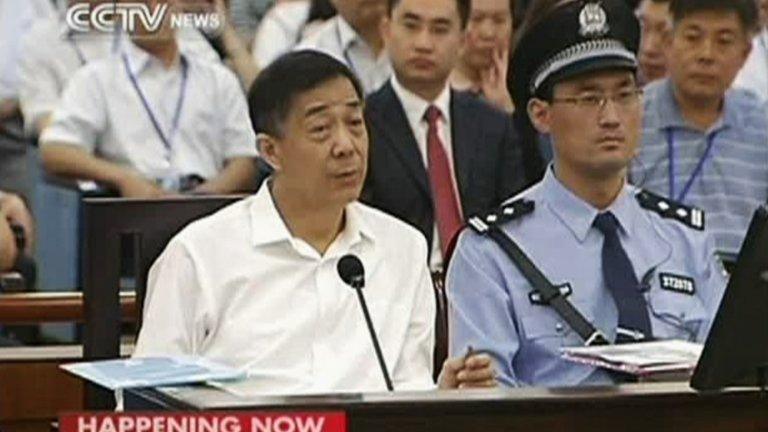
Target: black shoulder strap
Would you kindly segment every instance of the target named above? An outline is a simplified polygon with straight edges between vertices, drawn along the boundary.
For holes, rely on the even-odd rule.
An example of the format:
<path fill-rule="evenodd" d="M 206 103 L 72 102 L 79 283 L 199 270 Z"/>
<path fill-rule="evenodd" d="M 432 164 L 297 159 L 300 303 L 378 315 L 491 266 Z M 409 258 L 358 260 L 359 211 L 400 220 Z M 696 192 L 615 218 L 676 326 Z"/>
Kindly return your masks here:
<path fill-rule="evenodd" d="M 595 328 L 561 293 L 536 266 L 514 240 L 504 233 L 498 225 L 530 213 L 534 210 L 534 201 L 518 200 L 509 204 L 504 205 L 499 209 L 483 216 L 475 216 L 469 219 L 468 223 L 473 230 L 494 240 L 508 256 L 523 275 L 539 294 L 543 303 L 551 306 L 560 316 L 585 342 L 585 346 L 598 345 L 604 345 L 609 343 L 604 334 Z"/>
<path fill-rule="evenodd" d="M 642 208 L 658 213 L 662 217 L 676 220 L 694 229 L 703 231 L 705 227 L 705 215 L 703 210 L 685 205 L 645 190 L 639 190 L 636 195 L 636 199 Z"/>

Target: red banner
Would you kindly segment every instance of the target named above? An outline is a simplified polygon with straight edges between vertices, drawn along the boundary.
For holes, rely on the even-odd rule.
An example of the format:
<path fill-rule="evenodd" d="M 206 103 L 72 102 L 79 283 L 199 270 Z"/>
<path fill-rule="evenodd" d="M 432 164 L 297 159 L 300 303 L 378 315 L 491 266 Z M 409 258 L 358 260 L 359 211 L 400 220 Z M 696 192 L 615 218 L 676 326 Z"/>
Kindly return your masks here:
<path fill-rule="evenodd" d="M 60 415 L 60 432 L 347 432 L 346 416 L 344 412 L 237 412 L 166 413 L 162 412 L 130 413 L 76 413 Z"/>

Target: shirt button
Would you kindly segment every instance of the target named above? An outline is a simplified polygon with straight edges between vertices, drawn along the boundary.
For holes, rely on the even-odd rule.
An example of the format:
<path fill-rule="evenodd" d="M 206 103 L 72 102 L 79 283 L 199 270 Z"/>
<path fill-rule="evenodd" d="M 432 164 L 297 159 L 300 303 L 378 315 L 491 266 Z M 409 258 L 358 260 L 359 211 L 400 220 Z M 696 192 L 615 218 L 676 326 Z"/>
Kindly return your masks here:
<path fill-rule="evenodd" d="M 558 322 L 555 327 L 556 331 L 559 333 L 561 333 L 563 330 L 563 326 L 562 324 Z"/>

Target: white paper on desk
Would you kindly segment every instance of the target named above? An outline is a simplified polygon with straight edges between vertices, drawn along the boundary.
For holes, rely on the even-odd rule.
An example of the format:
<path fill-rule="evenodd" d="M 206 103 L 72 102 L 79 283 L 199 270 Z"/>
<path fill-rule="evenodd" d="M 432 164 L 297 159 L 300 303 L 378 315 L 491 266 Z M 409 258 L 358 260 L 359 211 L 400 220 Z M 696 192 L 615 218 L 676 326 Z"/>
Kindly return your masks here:
<path fill-rule="evenodd" d="M 235 380 L 244 376 L 243 371 L 216 363 L 201 357 L 191 356 L 181 356 L 177 357 L 153 357 L 110 360 L 64 364 L 59 367 L 82 378 L 112 390 L 123 388 L 169 385 L 202 382 L 209 380 Z"/>
<path fill-rule="evenodd" d="M 597 346 L 583 347 L 570 347 L 561 349 L 563 358 L 575 362 L 619 371 L 637 375 L 646 375 L 655 373 L 691 370 L 695 367 L 703 349 L 703 345 L 679 340 L 668 340 L 666 341 L 659 341 Z"/>

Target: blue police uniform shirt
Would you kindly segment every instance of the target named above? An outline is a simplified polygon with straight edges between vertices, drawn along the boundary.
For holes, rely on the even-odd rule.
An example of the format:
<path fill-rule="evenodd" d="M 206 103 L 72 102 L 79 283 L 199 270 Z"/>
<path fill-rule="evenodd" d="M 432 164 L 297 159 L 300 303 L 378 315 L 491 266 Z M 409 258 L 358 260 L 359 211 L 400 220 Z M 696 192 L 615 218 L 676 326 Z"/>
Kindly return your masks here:
<path fill-rule="evenodd" d="M 560 355 L 560 347 L 583 345 L 584 341 L 551 307 L 535 303 L 531 298 L 532 287 L 498 245 L 492 239 L 466 229 L 461 235 L 447 275 L 447 289 L 450 305 L 450 351 L 453 356 L 463 356 L 471 345 L 474 350 L 486 350 L 495 360 L 501 384 L 509 386 L 568 386 L 612 383 L 609 374 L 602 370 L 564 360 Z M 632 263 L 647 303 L 654 337 L 658 339 L 678 339 L 703 342 L 709 330 L 726 285 L 726 275 L 716 255 L 712 237 L 675 219 L 664 218 L 658 213 L 642 207 L 635 197 L 641 190 L 626 184 L 618 197 L 606 211 L 612 211 L 620 223 L 620 241 Z M 541 182 L 516 197 L 534 201 L 534 212 L 506 222 L 501 227 L 525 252 L 554 285 L 568 287 L 560 292 L 570 292 L 567 298 L 588 320 L 611 340 L 615 340 L 618 321 L 617 307 L 603 280 L 601 265 L 602 234 L 592 224 L 599 211 L 564 187 L 557 179 L 550 166 Z"/>

